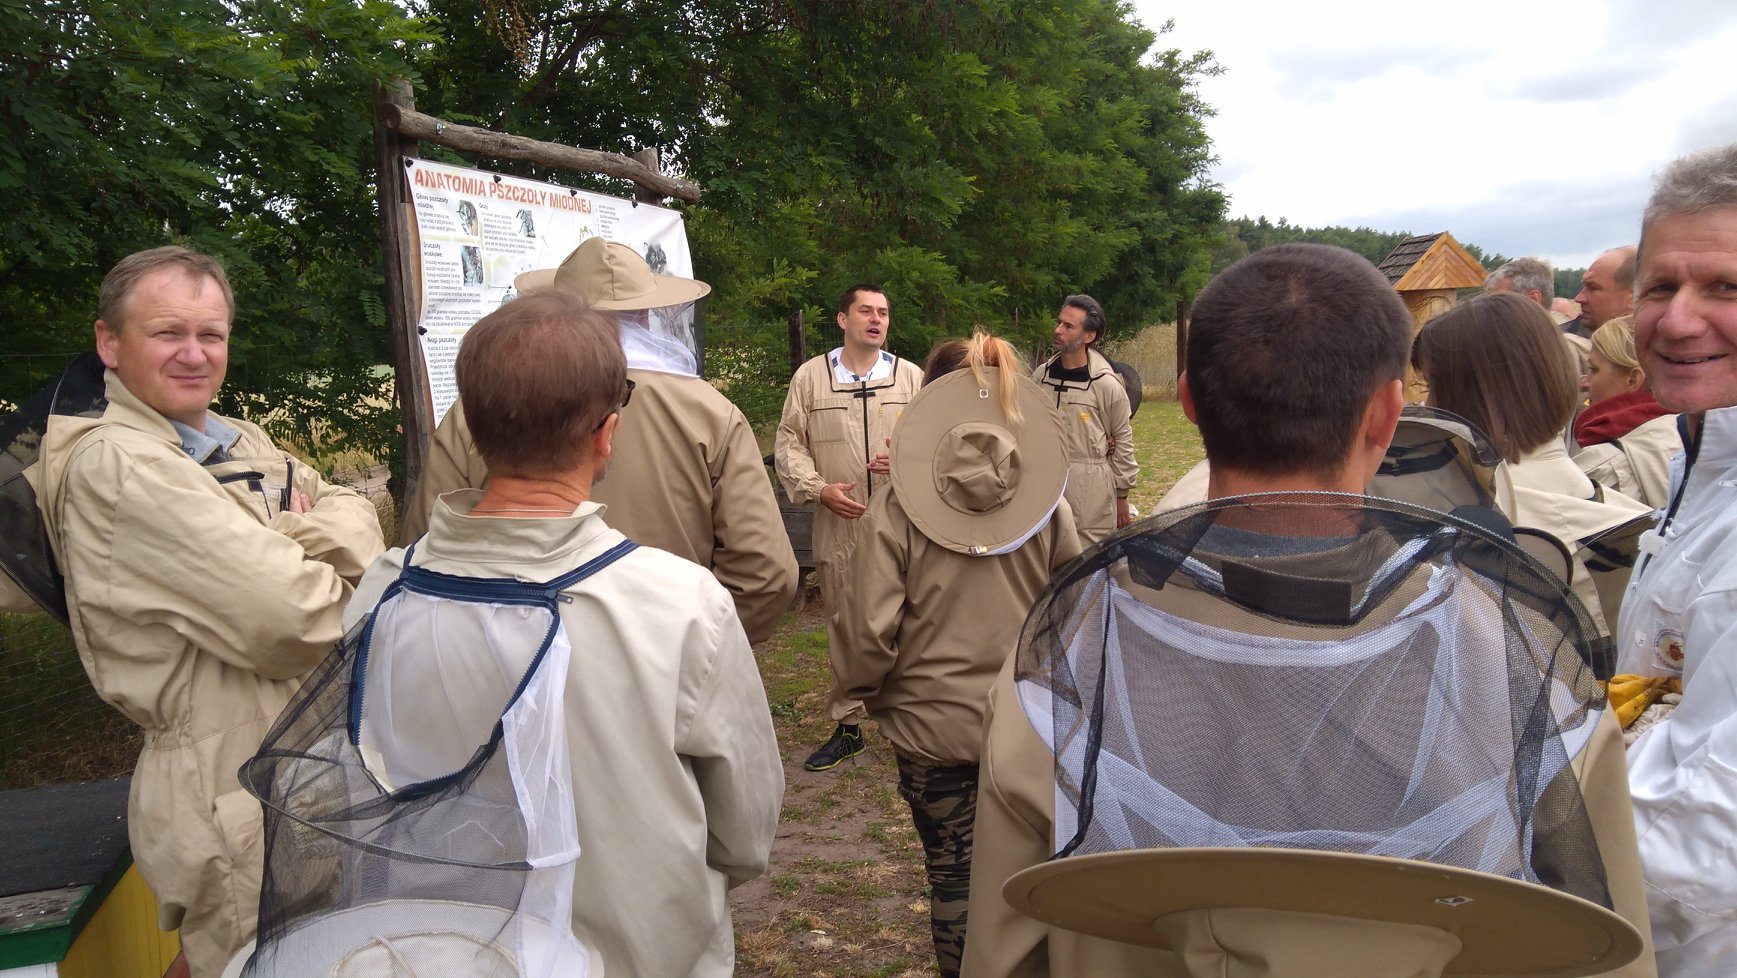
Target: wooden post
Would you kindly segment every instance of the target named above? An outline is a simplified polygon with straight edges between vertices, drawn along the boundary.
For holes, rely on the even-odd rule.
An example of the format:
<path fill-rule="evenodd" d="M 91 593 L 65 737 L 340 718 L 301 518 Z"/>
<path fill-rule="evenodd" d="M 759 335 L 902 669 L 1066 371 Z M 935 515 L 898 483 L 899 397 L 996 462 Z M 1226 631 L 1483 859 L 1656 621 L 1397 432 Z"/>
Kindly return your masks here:
<path fill-rule="evenodd" d="M 804 315 L 802 310 L 798 309 L 789 319 L 789 355 L 792 374 L 807 360 Z"/>
<path fill-rule="evenodd" d="M 662 174 L 658 148 L 654 147 L 647 147 L 633 154 L 633 158 L 654 173 Z M 663 195 L 640 184 L 636 183 L 634 187 L 634 198 L 635 202 L 660 205 L 664 199 Z"/>
<path fill-rule="evenodd" d="M 1189 311 L 1189 303 L 1183 299 L 1178 299 L 1176 309 L 1176 375 L 1179 379 L 1185 370 L 1186 360 L 1186 351 Z"/>
<path fill-rule="evenodd" d="M 385 312 L 394 355 L 394 386 L 401 412 L 403 440 L 402 473 L 394 473 L 390 490 L 401 511 L 414 498 L 433 422 L 432 411 L 417 327 L 419 312 L 415 289 L 418 261 L 412 250 L 412 232 L 404 157 L 419 157 L 418 143 L 386 123 L 400 111 L 414 110 L 410 85 L 404 81 L 376 88 L 374 133 L 377 173 L 377 196 L 385 274 Z"/>

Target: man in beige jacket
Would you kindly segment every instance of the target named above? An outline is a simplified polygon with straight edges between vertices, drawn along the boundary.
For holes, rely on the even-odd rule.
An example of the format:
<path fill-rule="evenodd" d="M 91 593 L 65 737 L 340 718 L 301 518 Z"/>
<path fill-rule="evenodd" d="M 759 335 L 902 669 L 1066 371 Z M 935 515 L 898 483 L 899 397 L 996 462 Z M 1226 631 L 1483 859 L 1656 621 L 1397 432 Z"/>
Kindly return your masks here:
<path fill-rule="evenodd" d="M 1066 296 L 1054 330 L 1055 357 L 1038 366 L 1031 376 L 1053 396 L 1055 408 L 1061 415 L 1068 446 L 1068 499 L 1074 511 L 1083 545 L 1089 546 L 1130 521 L 1127 497 L 1139 474 L 1133 452 L 1130 405 L 1124 385 L 1108 360 L 1091 347 L 1101 339 L 1105 325 L 1103 309 L 1090 295 Z"/>
<path fill-rule="evenodd" d="M 705 282 L 653 273 L 644 259 L 627 246 L 593 237 L 582 243 L 557 269 L 526 273 L 516 284 L 520 291 L 550 287 L 578 294 L 596 311 L 611 313 L 618 322 L 635 393 L 623 412 L 618 459 L 593 496 L 608 508 L 610 524 L 639 543 L 665 550 L 708 568 L 731 595 L 751 643 L 768 639 L 795 593 L 798 569 L 753 433 L 741 411 L 698 374 L 696 358 L 681 324 L 692 319 L 693 305 L 711 291 Z M 472 441 L 462 402 L 453 405 L 435 432 L 413 502 L 406 509 L 399 535 L 400 544 L 412 543 L 425 532 L 437 497 L 458 488 L 485 488 L 489 473 Z"/>
<path fill-rule="evenodd" d="M 1200 428 L 1210 461 L 1208 499 L 1276 491 L 1323 491 L 1359 495 L 1378 471 L 1401 415 L 1403 372 L 1411 337 L 1410 316 L 1383 278 L 1353 253 L 1311 244 L 1266 248 L 1218 276 L 1196 302 L 1187 367 L 1178 387 L 1184 411 Z M 971 880 L 971 932 L 962 973 L 968 978 L 1092 975 L 1096 978 L 1204 975 L 1365 974 L 1319 965 L 1339 949 L 1286 936 L 1308 932 L 1271 918 L 1251 935 L 1239 935 L 1245 954 L 1237 968 L 1207 971 L 1202 961 L 1224 962 L 1217 947 L 1195 955 L 1094 937 L 1045 924 L 1016 910 L 1003 897 L 1003 886 L 1019 872 L 1051 861 L 1068 838 L 1057 830 L 1058 777 L 1051 729 L 1035 729 L 1016 690 L 1016 661 L 1009 659 L 990 694 L 977 813 L 977 852 Z M 1648 932 L 1619 731 L 1610 715 L 1603 715 L 1573 762 L 1614 909 L 1643 936 Z M 1386 925 L 1363 928 L 1352 922 L 1339 943 L 1379 942 L 1392 936 Z M 1238 748 L 1239 756 L 1259 756 L 1258 711 L 1247 715 L 1248 742 Z M 1615 975 L 1653 974 L 1650 947 Z M 1301 700 L 1281 694 L 1272 703 L 1277 716 Z M 1249 349 L 1269 350 L 1268 358 L 1250 358 Z M 1286 405 L 1282 415 L 1262 408 L 1272 404 Z M 1192 881 L 1178 880 L 1174 889 L 1187 891 Z"/>
<path fill-rule="evenodd" d="M 615 433 L 627 395 L 625 366 L 612 321 L 587 312 L 569 293 L 526 293 L 480 321 L 458 356 L 458 384 L 473 404 L 477 445 L 495 473 L 486 491 L 465 488 L 437 498 L 428 532 L 416 542 L 411 564 L 467 583 L 556 581 L 587 565 L 603 567 L 564 590 L 557 607 L 574 655 L 550 730 L 565 738 L 571 804 L 582 849 L 572 882 L 572 932 L 589 949 L 591 975 L 726 978 L 733 973 L 734 947 L 727 891 L 765 871 L 781 806 L 783 770 L 758 669 L 726 590 L 695 564 L 647 546 L 632 548 L 589 494 L 598 477 L 626 448 Z M 420 756 L 442 751 L 454 770 L 484 742 L 539 648 L 505 624 L 480 641 L 441 640 L 410 626 L 395 631 L 367 657 L 373 698 L 409 707 L 370 718 L 380 735 Z M 396 548 L 382 556 L 363 581 L 347 618 L 361 621 L 400 574 L 408 554 Z M 540 818 L 566 806 L 548 805 L 524 814 Z M 440 622 L 465 622 L 462 610 L 452 610 Z M 384 765 L 413 763 L 404 756 L 387 754 Z"/>
<path fill-rule="evenodd" d="M 849 583 L 844 574 L 858 533 L 859 521 L 873 496 L 888 483 L 887 444 L 896 420 L 921 384 L 921 370 L 884 349 L 890 322 L 888 297 L 881 287 L 864 284 L 847 288 L 838 299 L 836 320 L 843 334 L 843 345 L 802 365 L 792 378 L 775 439 L 776 471 L 792 503 L 814 506 L 812 547 L 822 594 L 829 616 L 836 614 Z M 841 694 L 836 671 L 827 709 L 836 726 L 828 741 L 806 758 L 806 770 L 828 770 L 866 749 L 861 731 L 862 704 Z M 851 654 L 829 618 L 828 643 L 834 660 Z"/>
<path fill-rule="evenodd" d="M 106 373 L 107 404 L 100 415 L 51 417 L 40 455 L 39 503 L 65 587 L 73 639 L 98 695 L 143 727 L 145 745 L 133 774 L 128 825 L 133 855 L 160 906 L 160 927 L 178 929 L 192 978 L 217 978 L 227 960 L 254 932 L 261 865 L 261 807 L 238 786 L 236 769 L 252 754 L 299 682 L 342 638 L 340 615 L 354 583 L 383 547 L 374 506 L 359 493 L 325 482 L 312 468 L 277 448 L 258 427 L 208 410 L 225 376 L 233 299 L 221 264 L 179 247 L 134 253 L 113 268 L 103 282 L 94 336 Z"/>

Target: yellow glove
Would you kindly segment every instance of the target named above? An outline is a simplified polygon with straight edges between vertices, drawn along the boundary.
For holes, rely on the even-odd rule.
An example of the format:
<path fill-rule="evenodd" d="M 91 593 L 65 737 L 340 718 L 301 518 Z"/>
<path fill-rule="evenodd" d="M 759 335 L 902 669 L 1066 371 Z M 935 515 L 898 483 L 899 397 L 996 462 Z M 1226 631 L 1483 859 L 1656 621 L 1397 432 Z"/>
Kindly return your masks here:
<path fill-rule="evenodd" d="M 1655 677 L 1624 674 L 1615 676 L 1606 683 L 1607 697 L 1623 728 L 1627 729 L 1650 706 L 1667 694 L 1681 692 L 1681 680 L 1676 677 Z"/>

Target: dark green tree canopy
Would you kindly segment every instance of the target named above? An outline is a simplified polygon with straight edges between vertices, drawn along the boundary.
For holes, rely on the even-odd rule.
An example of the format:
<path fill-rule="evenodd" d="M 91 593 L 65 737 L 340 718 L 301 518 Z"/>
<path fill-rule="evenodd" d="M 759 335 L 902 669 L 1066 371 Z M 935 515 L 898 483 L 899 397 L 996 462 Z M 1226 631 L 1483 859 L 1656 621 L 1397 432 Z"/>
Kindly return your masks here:
<path fill-rule="evenodd" d="M 1090 291 L 1104 301 L 1113 329 L 1161 316 L 1204 281 L 1221 234 L 1224 197 L 1205 175 L 1211 158 L 1196 81 L 1218 70 L 1210 56 L 1164 49 L 1123 0 L 977 0 L 948 4 L 887 0 L 498 0 L 191 0 L 138 4 L 52 1 L 0 6 L 0 107 L 13 137 L 0 147 L 0 180 L 18 206 L 0 237 L 11 341 L 0 363 L 0 399 L 16 399 L 46 378 L 35 355 L 87 348 L 98 280 L 116 259 L 136 249 L 178 240 L 225 258 L 239 298 L 231 380 L 223 405 L 306 439 L 335 438 L 390 451 L 397 427 L 377 366 L 387 362 L 369 114 L 373 86 L 397 76 L 413 81 L 420 110 L 536 138 L 622 153 L 657 146 L 667 168 L 700 183 L 705 200 L 686 210 L 699 275 L 714 284 L 713 327 L 783 320 L 798 308 L 829 321 L 832 296 L 849 281 L 883 281 L 894 299 L 898 350 L 920 356 L 934 339 L 984 324 L 1036 341 L 1065 293 Z M 497 159 L 470 159 L 429 145 L 424 155 L 622 195 L 630 189 L 617 182 Z"/>

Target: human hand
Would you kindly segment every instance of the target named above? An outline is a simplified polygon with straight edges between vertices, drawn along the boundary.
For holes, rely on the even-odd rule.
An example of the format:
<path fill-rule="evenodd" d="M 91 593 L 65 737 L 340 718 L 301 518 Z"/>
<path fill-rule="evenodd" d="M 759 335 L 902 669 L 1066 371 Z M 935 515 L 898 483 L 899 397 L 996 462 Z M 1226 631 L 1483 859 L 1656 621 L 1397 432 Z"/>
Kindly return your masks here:
<path fill-rule="evenodd" d="M 1126 497 L 1118 497 L 1116 500 L 1116 527 L 1119 529 L 1124 528 L 1130 525 L 1132 521 L 1130 514 L 1128 501 Z"/>
<path fill-rule="evenodd" d="M 309 496 L 298 489 L 291 487 L 290 492 L 289 511 L 295 513 L 307 513 L 314 507 Z"/>
<path fill-rule="evenodd" d="M 825 485 L 819 496 L 819 501 L 836 515 L 844 519 L 858 519 L 866 510 L 866 506 L 848 495 L 857 485 L 853 483 L 836 483 Z"/>
<path fill-rule="evenodd" d="M 884 476 L 890 474 L 889 451 L 882 451 L 872 458 L 867 467 L 867 471 L 872 474 Z M 890 452 L 890 436 L 887 440 L 887 446 Z"/>

